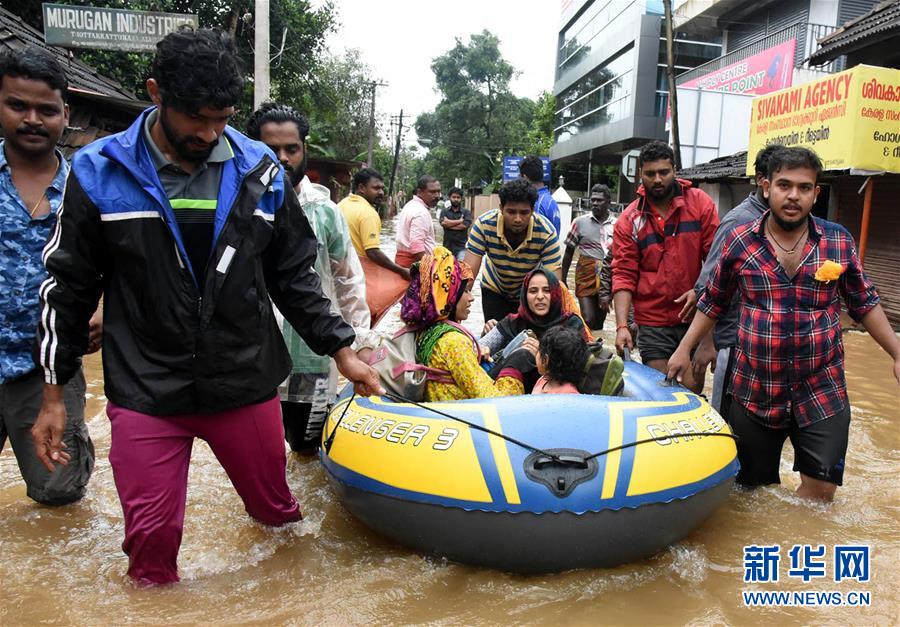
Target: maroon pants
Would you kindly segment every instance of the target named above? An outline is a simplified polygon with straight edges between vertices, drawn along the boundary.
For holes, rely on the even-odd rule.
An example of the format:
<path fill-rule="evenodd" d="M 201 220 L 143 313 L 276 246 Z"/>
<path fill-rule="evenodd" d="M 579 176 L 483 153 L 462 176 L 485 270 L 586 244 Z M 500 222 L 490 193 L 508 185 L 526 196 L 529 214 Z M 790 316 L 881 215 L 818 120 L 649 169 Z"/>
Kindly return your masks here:
<path fill-rule="evenodd" d="M 280 405 L 277 397 L 265 402 L 210 415 L 153 416 L 126 409 L 109 402 L 106 410 L 111 423 L 111 445 L 109 457 L 124 514 L 125 528 L 124 551 L 129 557 L 128 575 L 139 581 L 149 583 L 166 583 L 178 581 L 177 556 L 181 541 L 186 501 L 188 470 L 194 437 L 206 441 L 227 473 L 251 517 L 267 525 L 280 525 L 301 519 L 299 506 L 289 490 L 285 477 L 286 457 Z"/>

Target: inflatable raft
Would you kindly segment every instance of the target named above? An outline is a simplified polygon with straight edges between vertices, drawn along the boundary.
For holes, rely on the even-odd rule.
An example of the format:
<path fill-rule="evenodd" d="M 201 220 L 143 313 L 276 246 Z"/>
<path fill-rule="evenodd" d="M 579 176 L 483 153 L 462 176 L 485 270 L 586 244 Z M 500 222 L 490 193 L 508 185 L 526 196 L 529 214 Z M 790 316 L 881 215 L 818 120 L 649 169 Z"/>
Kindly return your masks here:
<path fill-rule="evenodd" d="M 738 468 L 735 441 L 728 426 L 704 399 L 681 387 L 667 385 L 660 373 L 634 362 L 626 362 L 624 396 L 554 395 L 507 397 L 419 405 L 399 403 L 373 397 L 345 399 L 334 407 L 323 433 L 321 459 L 339 499 L 351 513 L 373 529 L 424 554 L 518 573 L 539 573 L 591 567 L 607 567 L 648 557 L 689 534 L 726 500 Z"/>

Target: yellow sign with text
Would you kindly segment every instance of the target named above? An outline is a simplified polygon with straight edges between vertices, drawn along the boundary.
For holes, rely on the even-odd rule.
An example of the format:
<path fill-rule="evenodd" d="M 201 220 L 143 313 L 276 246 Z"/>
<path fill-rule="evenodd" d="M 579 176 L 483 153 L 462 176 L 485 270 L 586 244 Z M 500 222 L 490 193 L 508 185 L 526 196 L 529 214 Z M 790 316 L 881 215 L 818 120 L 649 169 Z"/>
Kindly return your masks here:
<path fill-rule="evenodd" d="M 848 70 L 814 81 L 755 98 L 752 104 L 751 124 L 747 169 L 748 176 L 754 175 L 753 156 L 766 145 L 802 146 L 816 150 L 826 170 L 863 169 L 900 173 L 900 69 L 885 68 L 861 65 Z"/>

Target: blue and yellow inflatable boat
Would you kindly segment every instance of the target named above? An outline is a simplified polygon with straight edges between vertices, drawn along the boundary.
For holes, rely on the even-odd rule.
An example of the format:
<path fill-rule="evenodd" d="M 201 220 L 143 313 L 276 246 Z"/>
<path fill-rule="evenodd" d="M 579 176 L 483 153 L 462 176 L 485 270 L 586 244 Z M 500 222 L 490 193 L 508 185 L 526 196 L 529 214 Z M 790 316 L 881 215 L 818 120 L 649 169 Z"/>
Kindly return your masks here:
<path fill-rule="evenodd" d="M 520 573 L 539 573 L 591 567 L 607 567 L 648 557 L 684 537 L 726 500 L 738 468 L 735 441 L 728 426 L 704 399 L 679 386 L 666 385 L 661 373 L 634 362 L 626 362 L 624 396 L 560 395 L 524 396 L 414 405 L 374 398 L 347 398 L 335 406 L 324 428 L 321 459 L 335 491 L 346 508 L 369 527 L 424 554 Z"/>

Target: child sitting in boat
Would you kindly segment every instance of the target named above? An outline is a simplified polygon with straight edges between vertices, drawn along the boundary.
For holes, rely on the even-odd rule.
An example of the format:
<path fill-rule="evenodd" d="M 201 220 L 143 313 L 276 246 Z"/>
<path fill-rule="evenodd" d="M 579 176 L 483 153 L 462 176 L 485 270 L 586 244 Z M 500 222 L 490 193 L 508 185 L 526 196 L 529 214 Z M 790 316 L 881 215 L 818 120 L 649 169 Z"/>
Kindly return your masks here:
<path fill-rule="evenodd" d="M 558 326 L 546 331 L 540 341 L 538 353 L 536 357 L 537 369 L 541 375 L 534 387 L 532 394 L 579 394 L 577 384 L 581 381 L 588 356 L 588 346 L 583 336 L 577 331 L 566 327 Z"/>

